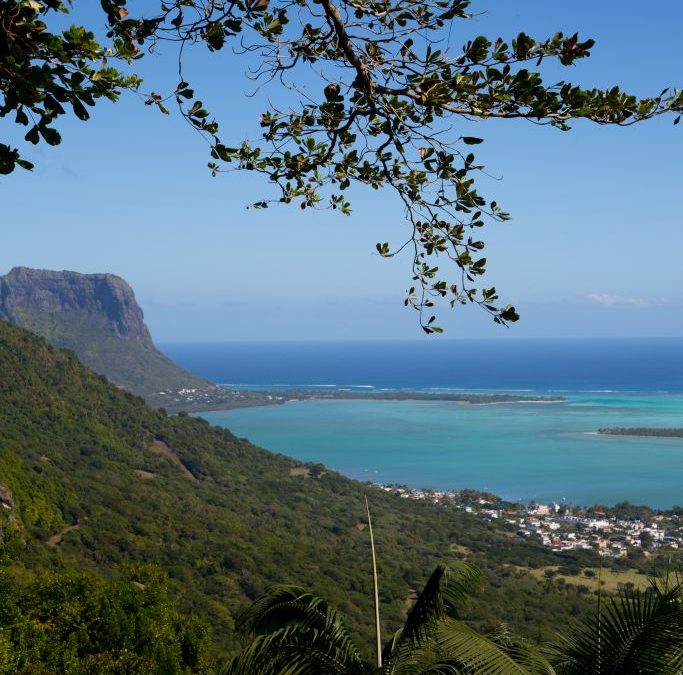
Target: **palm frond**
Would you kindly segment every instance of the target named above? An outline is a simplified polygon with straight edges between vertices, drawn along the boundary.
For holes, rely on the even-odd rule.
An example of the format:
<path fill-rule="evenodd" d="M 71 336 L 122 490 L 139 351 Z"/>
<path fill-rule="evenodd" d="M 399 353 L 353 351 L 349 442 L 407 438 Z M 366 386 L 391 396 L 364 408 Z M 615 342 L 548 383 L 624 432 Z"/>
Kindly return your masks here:
<path fill-rule="evenodd" d="M 465 563 L 454 563 L 449 565 L 439 565 L 431 575 L 408 615 L 404 627 L 391 641 L 389 645 L 406 642 L 416 645 L 430 637 L 434 624 L 448 615 L 457 617 L 472 593 L 483 586 L 483 576 L 476 566 Z"/>
<path fill-rule="evenodd" d="M 330 618 L 341 623 L 341 618 L 329 606 L 325 600 L 311 593 L 300 587 L 289 585 L 275 585 L 270 588 L 239 616 L 238 623 L 240 631 L 257 635 L 261 634 L 265 635 L 291 624 L 325 626 Z"/>
<path fill-rule="evenodd" d="M 323 635 L 318 635 L 318 640 L 311 640 L 311 636 L 302 636 L 285 629 L 269 635 L 256 637 L 246 649 L 220 670 L 220 675 L 367 675 L 369 671 L 367 664 L 360 662 L 344 664 L 327 651 L 328 646 Z"/>
<path fill-rule="evenodd" d="M 514 637 L 511 633 L 507 624 L 503 623 L 499 623 L 495 628 L 482 635 L 500 647 L 504 651 L 518 664 L 534 675 L 556 675 L 554 669 L 551 664 L 543 654 L 538 646 L 526 640 L 522 640 Z"/>
<path fill-rule="evenodd" d="M 225 675 L 317 675 L 346 675 L 366 672 L 367 668 L 340 615 L 321 598 L 299 587 L 281 585 L 272 587 L 247 610 L 241 615 L 239 623 L 241 631 L 251 635 L 252 643 L 240 655 L 224 668 Z"/>
<path fill-rule="evenodd" d="M 256 635 L 270 635 L 282 629 L 288 629 L 288 635 L 296 634 L 301 636 L 305 633 L 310 640 L 324 635 L 330 652 L 342 661 L 361 661 L 360 652 L 350 636 L 341 615 L 323 599 L 299 587 L 280 585 L 271 588 L 248 609 L 242 614 L 239 620 L 240 630 Z"/>
<path fill-rule="evenodd" d="M 525 643 L 517 643 L 507 640 L 502 644 L 478 633 L 461 621 L 445 617 L 433 625 L 429 638 L 423 640 L 418 644 L 406 641 L 397 642 L 389 660 L 382 671 L 382 675 L 555 675 L 551 665 L 535 648 Z"/>
<path fill-rule="evenodd" d="M 442 658 L 442 665 L 457 669 L 453 672 L 481 675 L 550 675 L 554 672 L 546 660 L 537 652 L 520 644 L 503 646 L 480 634 L 461 621 L 449 618 L 440 623 L 435 635 L 435 640 Z M 446 670 L 436 672 L 452 672 Z"/>
<path fill-rule="evenodd" d="M 563 675 L 588 674 L 601 675 L 612 674 L 627 675 L 631 673 L 654 675 L 681 675 L 683 671 L 683 601 L 681 583 L 671 584 L 653 580 L 648 590 L 622 590 L 617 597 L 603 604 L 603 609 L 593 617 L 577 625 L 570 634 L 561 638 L 559 642 L 551 646 L 551 653 L 556 665 L 557 671 Z"/>
<path fill-rule="evenodd" d="M 397 646 L 393 653 L 390 661 L 384 664 L 381 675 L 463 675 L 463 671 L 452 665 L 444 663 L 434 644 L 425 644 L 418 646 L 406 643 Z"/>
<path fill-rule="evenodd" d="M 497 633 L 493 639 L 479 634 L 457 619 L 472 592 L 481 588 L 484 579 L 477 567 L 463 563 L 449 566 L 441 565 L 434 571 L 407 617 L 404 627 L 394 635 L 384 649 L 385 666 L 382 672 L 388 675 L 470 675 L 474 673 L 485 675 L 553 675 L 553 669 L 536 649 L 508 640 L 506 631 Z"/>
<path fill-rule="evenodd" d="M 539 647 L 526 641 L 514 640 L 502 646 L 504 650 L 517 664 L 521 666 L 531 675 L 557 675 L 555 670 L 550 662 L 542 653 Z"/>

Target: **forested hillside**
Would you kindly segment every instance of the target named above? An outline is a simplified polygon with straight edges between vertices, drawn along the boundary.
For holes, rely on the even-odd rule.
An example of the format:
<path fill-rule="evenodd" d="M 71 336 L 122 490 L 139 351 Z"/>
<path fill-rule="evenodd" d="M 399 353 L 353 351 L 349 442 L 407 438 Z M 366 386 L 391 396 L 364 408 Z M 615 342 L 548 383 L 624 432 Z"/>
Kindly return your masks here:
<path fill-rule="evenodd" d="M 192 416 L 168 417 L 84 367 L 72 353 L 50 347 L 45 341 L 15 326 L 0 321 L 0 521 L 14 579 L 26 579 L 26 571 L 79 569 L 97 576 L 116 577 L 123 563 L 154 563 L 170 575 L 170 593 L 182 611 L 194 610 L 212 623 L 214 656 L 234 651 L 237 644 L 233 629 L 236 614 L 273 582 L 295 582 L 327 598 L 349 617 L 352 629 L 368 637 L 372 620 L 369 542 L 364 520 L 363 494 L 369 494 L 378 545 L 381 601 L 385 630 L 394 629 L 404 615 L 413 591 L 421 587 L 438 560 L 466 556 L 482 568 L 489 582 L 487 590 L 471 605 L 471 620 L 479 626 L 505 621 L 515 632 L 537 639 L 552 636 L 555 627 L 588 609 L 594 601 L 585 587 L 538 580 L 517 568 L 563 563 L 557 556 L 460 513 L 396 497 L 323 469 L 270 453 Z"/>

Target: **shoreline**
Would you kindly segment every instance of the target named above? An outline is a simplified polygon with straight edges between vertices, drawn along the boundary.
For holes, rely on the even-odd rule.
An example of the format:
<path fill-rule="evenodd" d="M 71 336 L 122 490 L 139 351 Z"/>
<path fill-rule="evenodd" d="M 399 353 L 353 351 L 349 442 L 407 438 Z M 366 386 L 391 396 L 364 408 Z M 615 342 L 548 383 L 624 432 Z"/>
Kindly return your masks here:
<path fill-rule="evenodd" d="M 415 489 L 405 485 L 369 483 L 377 488 L 401 498 L 433 504 L 438 507 L 460 510 L 486 523 L 494 523 L 519 537 L 535 540 L 544 548 L 559 553 L 575 550 L 592 551 L 601 557 L 624 558 L 635 553 L 649 556 L 655 554 L 678 555 L 683 544 L 683 508 L 660 509 L 623 502 L 608 506 L 596 504 L 588 507 L 564 503 L 533 501 L 526 503 L 507 501 L 488 491 Z M 648 537 L 643 540 L 643 532 Z"/>
<path fill-rule="evenodd" d="M 455 500 L 461 503 L 477 501 L 480 505 L 483 501 L 503 509 L 512 509 L 527 510 L 530 505 L 553 505 L 566 509 L 578 512 L 589 512 L 606 509 L 613 510 L 627 504 L 634 509 L 643 509 L 651 511 L 654 515 L 677 515 L 682 508 L 676 504 L 666 507 L 659 507 L 642 503 L 636 504 L 627 499 L 610 504 L 597 502 L 589 505 L 575 503 L 564 499 L 542 499 L 512 500 L 506 499 L 486 489 L 481 490 L 468 487 L 443 489 L 424 487 L 419 488 L 405 484 L 385 483 L 377 481 L 365 480 L 342 474 L 351 479 L 359 481 L 385 491 L 392 491 L 406 494 L 405 498 L 409 498 L 423 501 Z"/>
<path fill-rule="evenodd" d="M 423 393 L 410 391 L 378 392 L 365 392 L 334 390 L 328 391 L 297 389 L 275 391 L 263 390 L 245 390 L 226 390 L 226 397 L 212 403 L 208 401 L 187 401 L 184 406 L 180 401 L 174 408 L 173 412 L 195 413 L 228 411 L 239 408 L 289 404 L 309 400 L 319 400 L 332 401 L 336 400 L 393 401 L 448 403 L 476 406 L 514 404 L 556 404 L 568 402 L 565 396 L 528 396 L 509 394 Z"/>

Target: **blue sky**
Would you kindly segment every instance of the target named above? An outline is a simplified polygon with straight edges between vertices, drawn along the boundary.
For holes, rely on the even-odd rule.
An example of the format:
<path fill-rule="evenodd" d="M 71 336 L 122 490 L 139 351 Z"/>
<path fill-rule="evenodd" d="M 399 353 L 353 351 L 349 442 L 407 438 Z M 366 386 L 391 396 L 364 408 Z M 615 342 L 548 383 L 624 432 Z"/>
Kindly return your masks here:
<path fill-rule="evenodd" d="M 62 126 L 63 144 L 58 148 L 39 147 L 31 152 L 38 168 L 31 174 L 22 171 L 0 180 L 2 236 L 0 274 L 16 265 L 120 274 L 133 286 L 157 341 L 378 338 L 421 338 L 416 316 L 402 307 L 403 291 L 410 283 L 408 257 L 385 262 L 373 252 L 376 241 L 401 242 L 407 231 L 401 210 L 389 194 L 357 192 L 352 217 L 280 207 L 263 211 L 245 210 L 246 204 L 274 192 L 261 178 L 248 174 L 227 174 L 212 179 L 206 168 L 207 152 L 200 139 L 178 119 L 163 117 L 130 96 L 119 104 L 98 106 L 88 124 L 71 119 Z M 439 319 L 450 337 L 683 336 L 683 218 L 681 211 L 683 124 L 675 128 L 667 118 L 624 130 L 577 124 L 569 134 L 524 123 L 482 123 L 466 128 L 487 140 L 476 152 L 497 180 L 482 181 L 481 191 L 496 198 L 513 216 L 512 222 L 487 228 L 489 279 L 522 313 L 522 320 L 510 330 L 502 330 L 475 309 L 443 310 Z M 666 85 L 683 85 L 683 51 L 679 48 L 683 6 L 671 0 L 645 5 L 613 1 L 550 3 L 539 0 L 481 0 L 473 5 L 486 14 L 456 26 L 457 43 L 480 34 L 510 38 L 522 29 L 540 38 L 559 30 L 597 39 L 592 57 L 572 69 L 550 69 L 546 79 L 570 79 L 587 86 L 619 84 L 639 95 L 656 94 Z M 221 122 L 224 136 L 235 141 L 258 133 L 258 115 L 265 106 L 265 96 L 245 98 L 252 85 L 241 75 L 247 62 L 226 53 L 193 55 L 188 65 L 196 88 Z M 160 89 L 173 75 L 173 54 L 166 53 L 144 64 L 147 87 Z M 3 136 L 11 132 L 10 120 L 0 120 Z M 277 88 L 266 92 L 277 101 Z"/>

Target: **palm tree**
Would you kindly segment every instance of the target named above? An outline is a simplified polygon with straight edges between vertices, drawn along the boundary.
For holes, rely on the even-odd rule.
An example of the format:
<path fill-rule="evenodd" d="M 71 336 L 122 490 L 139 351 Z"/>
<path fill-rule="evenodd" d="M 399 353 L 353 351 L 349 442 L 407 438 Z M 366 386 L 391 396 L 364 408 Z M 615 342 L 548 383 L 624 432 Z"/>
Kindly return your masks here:
<path fill-rule="evenodd" d="M 598 610 L 594 616 L 580 623 L 567 635 L 551 648 L 551 653 L 558 675 L 683 675 L 683 586 L 678 575 L 672 576 L 668 574 L 662 578 L 650 579 L 650 586 L 645 590 L 624 589 L 604 603 L 599 596 Z"/>
<path fill-rule="evenodd" d="M 462 609 L 469 595 L 483 585 L 482 575 L 476 567 L 465 563 L 437 566 L 408 615 L 404 626 L 381 648 L 378 590 L 373 531 L 366 499 L 372 558 L 377 657 L 375 663 L 368 662 L 350 636 L 340 614 L 322 599 L 297 586 L 274 586 L 242 616 L 242 628 L 252 639 L 251 644 L 221 670 L 221 675 L 683 675 L 683 584 L 677 575 L 673 582 L 668 574 L 662 579 L 652 579 L 646 591 L 627 589 L 605 602 L 599 592 L 596 616 L 581 622 L 546 649 L 550 661 L 532 644 L 512 640 L 505 631 L 481 636 L 462 620 Z"/>
<path fill-rule="evenodd" d="M 551 675 L 554 671 L 546 660 L 530 645 L 513 642 L 504 634 L 483 636 L 471 628 L 461 619 L 461 610 L 468 595 L 482 584 L 482 574 L 470 564 L 437 567 L 408 615 L 403 627 L 392 636 L 379 655 L 376 663 L 368 662 L 351 638 L 340 614 L 320 598 L 300 588 L 291 586 L 275 586 L 260 599 L 242 616 L 242 626 L 252 637 L 252 643 L 220 672 L 224 675 L 520 675 Z"/>

